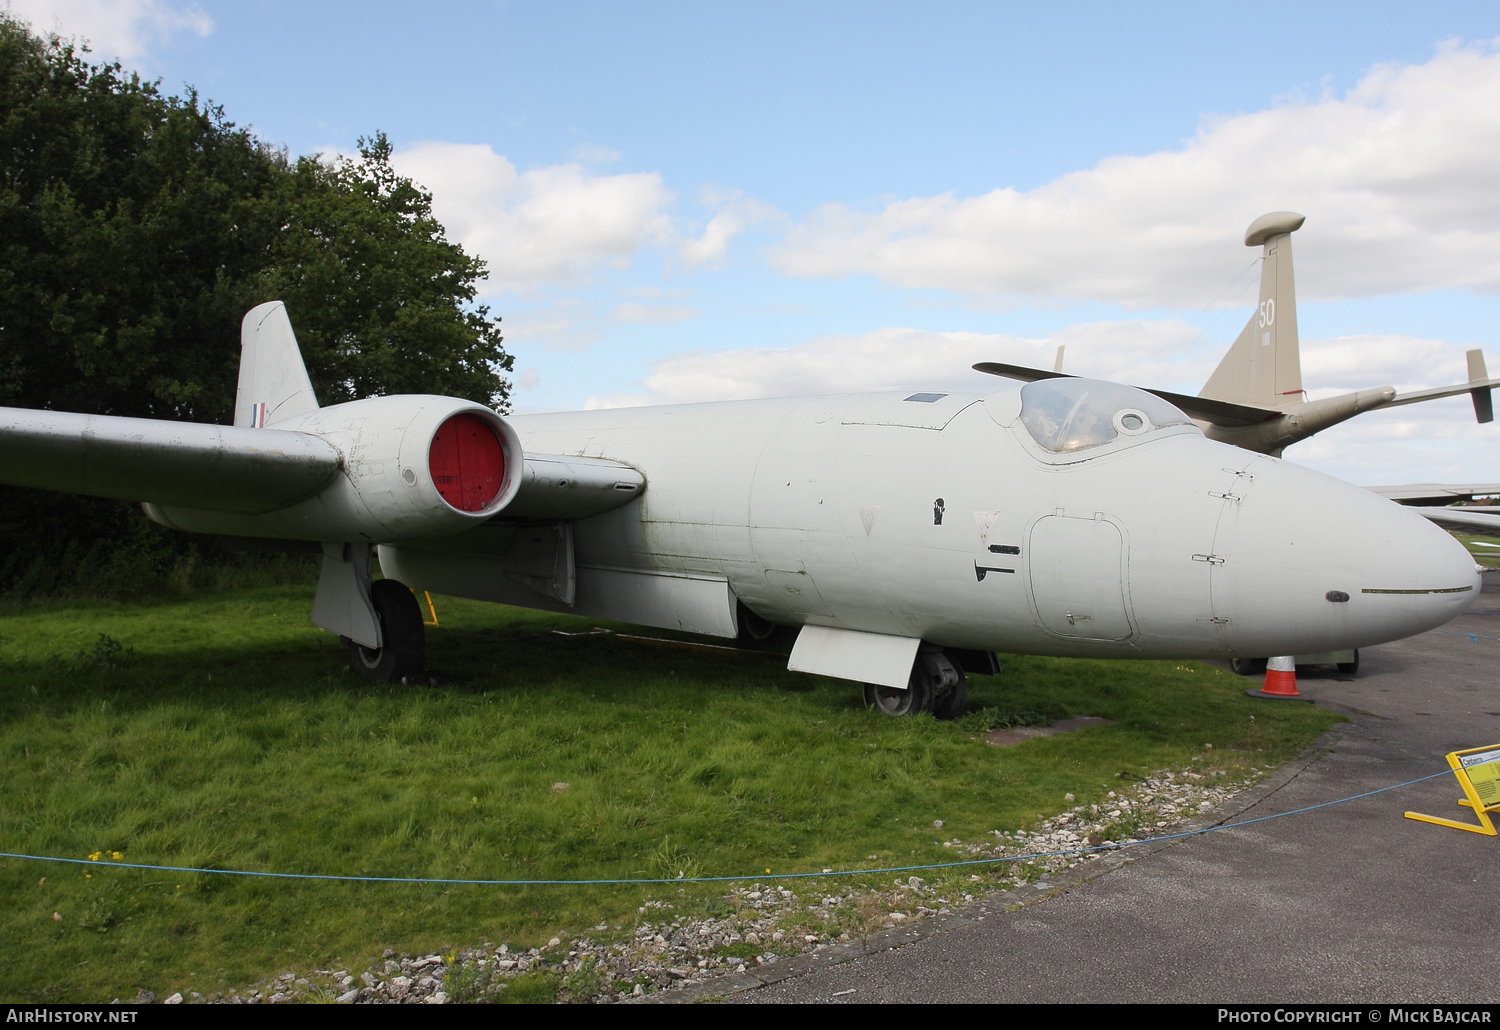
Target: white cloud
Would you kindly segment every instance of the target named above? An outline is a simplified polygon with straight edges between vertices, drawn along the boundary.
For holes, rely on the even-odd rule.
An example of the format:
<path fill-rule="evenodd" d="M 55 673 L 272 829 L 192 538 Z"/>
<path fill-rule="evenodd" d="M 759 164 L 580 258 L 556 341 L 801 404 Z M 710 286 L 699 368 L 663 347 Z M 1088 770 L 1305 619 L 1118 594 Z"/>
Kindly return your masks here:
<path fill-rule="evenodd" d="M 522 370 L 515 380 L 515 386 L 518 391 L 530 391 L 535 389 L 540 383 L 539 371 L 534 367 L 529 367 Z"/>
<path fill-rule="evenodd" d="M 84 38 L 94 53 L 102 58 L 135 61 L 143 57 L 151 45 L 183 31 L 206 37 L 213 29 L 212 18 L 194 3 L 180 4 L 159 0 L 10 0 L 9 7 L 14 15 L 31 22 L 34 32 Z"/>
<path fill-rule="evenodd" d="M 599 340 L 606 325 L 595 306 L 583 301 L 563 300 L 546 307 L 507 313 L 504 320 L 506 342 L 512 346 L 539 343 L 558 351 L 579 351 L 587 348 Z"/>
<path fill-rule="evenodd" d="M 555 351 L 578 351 L 586 349 L 599 341 L 608 327 L 619 324 L 664 325 L 684 321 L 701 315 L 700 309 L 683 305 L 622 302 L 605 314 L 595 302 L 574 298 L 562 298 L 540 307 L 510 312 L 505 315 L 506 339 L 511 346 L 539 343 Z M 652 293 L 653 299 L 667 291 Z"/>
<path fill-rule="evenodd" d="M 636 324 L 658 325 L 675 323 L 695 317 L 701 313 L 699 309 L 681 305 L 645 305 L 631 302 L 619 303 L 610 315 L 615 321 Z"/>
<path fill-rule="evenodd" d="M 773 255 L 773 264 L 790 275 L 811 277 L 869 274 L 900 286 L 978 293 L 1099 299 L 1139 308 L 1159 304 L 1200 307 L 1246 262 L 1242 233 L 1251 220 L 1267 211 L 1291 208 L 1309 216 L 1295 239 L 1302 298 L 1337 298 L 1446 287 L 1500 289 L 1500 77 L 1500 53 L 1488 44 L 1446 46 L 1424 65 L 1379 65 L 1345 95 L 1279 104 L 1265 111 L 1207 121 L 1183 148 L 1144 156 L 1116 156 L 1033 189 L 1002 188 L 971 199 L 948 194 L 899 200 L 867 213 L 836 202 L 820 207 L 790 233 Z"/>
<path fill-rule="evenodd" d="M 571 155 L 575 160 L 591 164 L 606 164 L 618 162 L 623 155 L 620 151 L 603 145 L 591 143 L 583 143 L 574 148 Z"/>
<path fill-rule="evenodd" d="M 523 289 L 549 282 L 579 282 L 589 269 L 602 263 L 622 268 L 647 243 L 665 241 L 671 228 L 664 212 L 673 199 L 656 172 L 595 176 L 573 163 L 518 172 L 514 165 L 487 145 L 427 142 L 394 154 L 393 167 L 432 192 L 434 211 L 453 239 L 488 262 L 490 286 L 501 289 Z"/>
<path fill-rule="evenodd" d="M 733 239 L 749 227 L 762 222 L 784 220 L 784 216 L 772 206 L 737 193 L 705 190 L 702 201 L 707 205 L 718 209 L 697 238 L 689 237 L 680 244 L 679 253 L 685 267 L 716 266 L 722 262 Z"/>
<path fill-rule="evenodd" d="M 1068 346 L 1065 368 L 1073 373 L 1138 382 L 1160 365 L 1141 359 L 1183 337 L 1185 326 L 1175 321 L 1150 322 L 1094 322 L 1068 327 L 1049 339 L 971 332 L 939 332 L 909 328 L 886 328 L 863 334 L 837 334 L 820 337 L 789 348 L 762 348 L 677 354 L 657 361 L 643 384 L 660 398 L 673 401 L 698 401 L 930 388 L 986 392 L 997 387 L 996 379 L 970 369 L 975 362 L 994 361 L 1051 369 L 1059 343 Z M 1201 359 L 1187 370 L 1190 374 L 1207 361 Z"/>
<path fill-rule="evenodd" d="M 1457 384 L 1468 380 L 1465 352 L 1475 346 L 1397 334 L 1382 335 L 1362 334 L 1301 342 L 1304 385 L 1313 399 L 1375 386 L 1392 385 L 1406 391 Z"/>

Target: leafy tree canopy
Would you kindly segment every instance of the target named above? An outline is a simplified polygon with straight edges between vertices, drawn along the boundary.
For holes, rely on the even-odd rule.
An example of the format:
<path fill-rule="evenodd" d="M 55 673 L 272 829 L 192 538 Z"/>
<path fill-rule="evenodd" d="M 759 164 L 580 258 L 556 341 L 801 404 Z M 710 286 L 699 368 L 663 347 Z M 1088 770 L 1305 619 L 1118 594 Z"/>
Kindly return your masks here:
<path fill-rule="evenodd" d="M 71 42 L 34 33 L 0 9 L 0 405 L 222 423 L 232 416 L 238 369 L 240 320 L 253 305 L 272 299 L 284 300 L 321 404 L 387 393 L 420 392 L 456 395 L 505 410 L 512 359 L 504 350 L 498 320 L 474 302 L 485 264 L 447 240 L 426 192 L 391 169 L 391 146 L 382 133 L 361 141 L 358 159 L 292 158 L 229 121 L 222 108 L 201 102 L 196 92 L 171 97 L 116 63 L 94 64 Z M 0 487 L 0 591 L 18 583 L 25 569 L 109 545 L 178 561 L 188 545 L 149 523 L 130 504 Z"/>
<path fill-rule="evenodd" d="M 249 308 L 271 298 L 285 301 L 321 404 L 393 392 L 444 392 L 504 408 L 511 360 L 503 348 L 498 322 L 474 302 L 485 264 L 449 241 L 431 211 L 431 196 L 391 169 L 391 146 L 382 134 L 360 141 L 359 159 L 289 158 L 226 119 L 222 108 L 201 103 L 196 93 L 174 98 L 115 64 L 92 64 L 70 42 L 36 36 L 15 19 L 0 13 L 0 405 L 213 422 L 229 421 L 237 378 L 240 320 Z"/>

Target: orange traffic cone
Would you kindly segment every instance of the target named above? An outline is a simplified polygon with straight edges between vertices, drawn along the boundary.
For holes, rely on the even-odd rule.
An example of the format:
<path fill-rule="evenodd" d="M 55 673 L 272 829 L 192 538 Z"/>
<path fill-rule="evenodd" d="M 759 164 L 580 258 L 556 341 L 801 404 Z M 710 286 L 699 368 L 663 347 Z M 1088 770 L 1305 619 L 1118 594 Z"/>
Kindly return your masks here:
<path fill-rule="evenodd" d="M 1280 656 L 1267 659 L 1267 669 L 1263 687 L 1259 690 L 1246 690 L 1248 696 L 1273 699 L 1285 699 L 1311 701 L 1299 693 L 1296 683 L 1295 660 L 1294 656 Z"/>

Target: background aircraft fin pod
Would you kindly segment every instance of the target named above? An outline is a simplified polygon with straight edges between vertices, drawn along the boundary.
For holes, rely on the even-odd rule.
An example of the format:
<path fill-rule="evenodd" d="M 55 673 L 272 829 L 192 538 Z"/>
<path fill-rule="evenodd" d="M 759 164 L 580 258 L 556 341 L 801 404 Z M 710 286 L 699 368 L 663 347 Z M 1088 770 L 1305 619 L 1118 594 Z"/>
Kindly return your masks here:
<path fill-rule="evenodd" d="M 1200 392 L 1201 397 L 1277 410 L 1303 398 L 1292 254 L 1290 235 L 1305 223 L 1305 215 L 1284 211 L 1268 213 L 1253 221 L 1246 232 L 1245 246 L 1263 246 L 1259 304 L 1233 345 Z"/>
<path fill-rule="evenodd" d="M 259 428 L 319 409 L 284 303 L 273 301 L 252 308 L 242 321 L 242 349 L 233 426 Z"/>

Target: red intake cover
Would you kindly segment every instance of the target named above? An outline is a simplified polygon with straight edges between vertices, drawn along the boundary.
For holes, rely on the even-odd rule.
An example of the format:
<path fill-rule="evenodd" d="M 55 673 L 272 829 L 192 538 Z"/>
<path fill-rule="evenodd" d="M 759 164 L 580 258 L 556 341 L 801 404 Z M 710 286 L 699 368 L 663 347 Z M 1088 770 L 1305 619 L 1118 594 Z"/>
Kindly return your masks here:
<path fill-rule="evenodd" d="M 504 479 L 505 459 L 501 444 L 494 431 L 484 419 L 472 414 L 459 414 L 447 419 L 434 435 L 429 452 L 429 473 L 440 494 L 447 503 L 460 511 L 481 512 L 499 493 Z"/>

